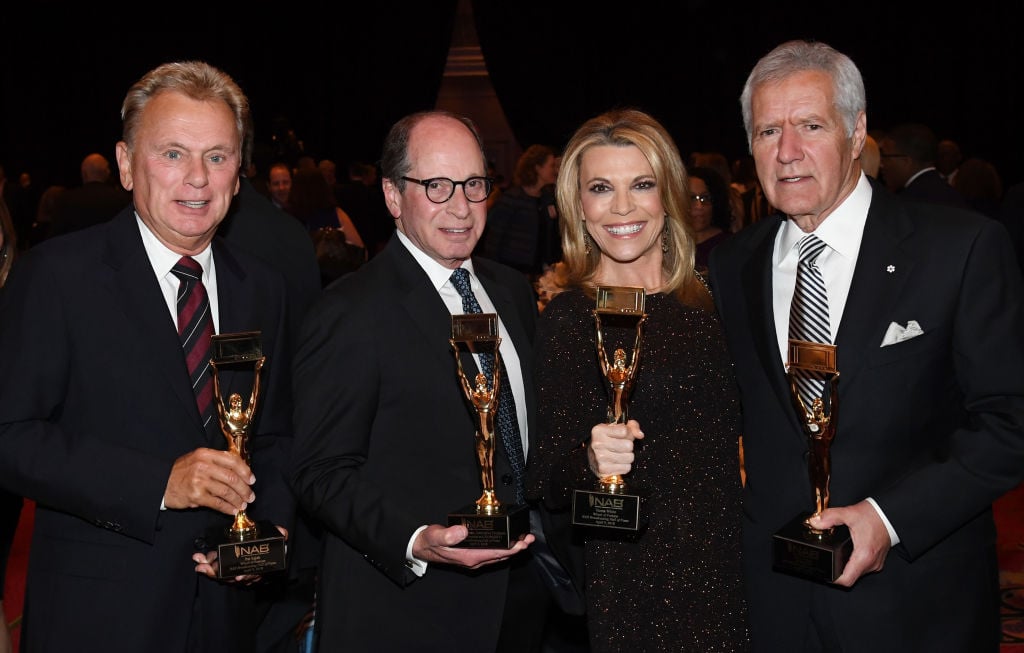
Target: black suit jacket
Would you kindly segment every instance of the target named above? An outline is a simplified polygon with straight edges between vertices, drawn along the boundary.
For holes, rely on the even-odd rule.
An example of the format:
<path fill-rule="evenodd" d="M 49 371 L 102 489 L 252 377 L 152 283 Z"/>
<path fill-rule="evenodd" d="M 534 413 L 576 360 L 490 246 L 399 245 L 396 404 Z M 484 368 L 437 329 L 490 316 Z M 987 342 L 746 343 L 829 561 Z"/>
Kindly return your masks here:
<path fill-rule="evenodd" d="M 211 627 L 206 640 L 218 650 L 251 650 L 245 615 L 250 593 L 197 575 L 191 559 L 197 541 L 210 527 L 231 523 L 228 516 L 205 509 L 159 510 L 173 462 L 198 447 L 228 448 L 215 422 L 205 431 L 199 417 L 174 323 L 143 245 L 131 205 L 111 221 L 39 244 L 22 260 L 0 296 L 0 486 L 37 501 L 22 640 L 25 651 L 184 651 L 197 595 Z M 265 390 L 251 438 L 256 498 L 250 516 L 290 527 L 295 505 L 279 466 L 288 456 L 291 408 L 284 283 L 280 275 L 255 258 L 216 239 L 213 246 L 218 278 L 219 333 L 261 330 L 266 363 L 263 379 Z M 252 371 L 222 371 L 223 393 L 238 392 L 248 399 L 252 385 Z"/>
<path fill-rule="evenodd" d="M 995 651 L 998 639 L 998 581 L 991 502 L 1024 478 L 1024 303 L 1021 276 L 1001 225 L 973 213 L 916 202 L 903 202 L 875 183 L 857 263 L 836 340 L 839 414 L 832 450 L 831 506 L 841 508 L 874 497 L 900 539 L 881 572 L 863 576 L 849 592 L 772 572 L 771 537 L 785 522 L 815 507 L 804 458 L 808 446 L 793 408 L 776 335 L 772 306 L 772 250 L 782 217 L 775 215 L 748 227 L 715 249 L 710 260 L 711 284 L 735 362 L 742 399 L 746 481 L 744 497 L 744 561 L 753 640 L 760 651 L 799 651 L 813 610 L 829 614 L 845 651 Z M 880 346 L 891 322 L 904 326 L 916 319 L 924 334 L 895 344 Z"/>
<path fill-rule="evenodd" d="M 119 185 L 115 186 L 105 182 L 94 181 L 85 183 L 81 186 L 65 190 L 58 197 L 52 218 L 48 237 L 57 236 L 107 221 L 119 213 L 131 200 L 131 195 Z"/>
<path fill-rule="evenodd" d="M 287 283 L 291 333 L 296 340 L 305 313 L 319 297 L 321 288 L 320 275 L 313 243 L 308 232 L 297 219 L 277 207 L 257 190 L 250 179 L 241 176 L 239 193 L 234 198 L 228 214 L 218 229 L 218 233 L 230 242 L 262 259 L 281 272 Z"/>
<path fill-rule="evenodd" d="M 897 193 L 904 199 L 910 199 L 956 207 L 963 209 L 969 209 L 970 205 L 961 193 L 951 186 L 934 168 L 922 173 Z"/>
<path fill-rule="evenodd" d="M 316 609 L 321 651 L 493 651 L 498 638 L 509 575 L 507 562 L 472 571 L 432 564 L 422 578 L 406 567 L 406 548 L 414 531 L 424 524 L 447 524 L 447 514 L 474 502 L 482 493 L 474 443 L 475 423 L 458 382 L 451 338 L 451 315 L 429 279 L 396 234 L 382 252 L 354 272 L 329 286 L 306 320 L 295 368 L 296 432 L 292 477 L 301 504 L 326 526 Z M 536 411 L 530 369 L 536 307 L 530 286 L 519 272 L 488 261 L 474 258 L 475 269 L 515 345 L 526 382 L 527 412 L 532 417 Z M 500 446 L 495 456 L 495 486 L 501 502 L 514 502 L 510 465 Z M 476 375 L 472 357 L 465 357 L 466 375 Z"/>

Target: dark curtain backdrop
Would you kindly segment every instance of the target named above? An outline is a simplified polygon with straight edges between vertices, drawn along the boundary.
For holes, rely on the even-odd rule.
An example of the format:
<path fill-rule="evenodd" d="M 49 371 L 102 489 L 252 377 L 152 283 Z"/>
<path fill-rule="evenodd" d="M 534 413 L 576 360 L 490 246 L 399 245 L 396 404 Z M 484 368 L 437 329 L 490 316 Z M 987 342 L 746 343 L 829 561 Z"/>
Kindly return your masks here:
<path fill-rule="evenodd" d="M 901 121 L 921 121 L 960 143 L 966 154 L 991 159 L 1008 183 L 1024 179 L 1024 39 L 1013 3 L 979 0 L 944 13 L 934 3 L 869 0 L 840 6 L 786 2 L 751 4 L 716 0 L 605 5 L 577 2 L 472 0 L 476 28 L 491 80 L 520 147 L 539 142 L 561 147 L 581 121 L 612 106 L 635 105 L 651 112 L 668 126 L 684 156 L 694 150 L 720 150 L 731 158 L 747 152 L 737 100 L 746 75 L 758 58 L 782 40 L 799 37 L 823 39 L 851 55 L 864 73 L 868 93 L 869 129 L 884 128 Z M 93 150 L 112 156 L 120 131 L 119 107 L 128 86 L 152 66 L 175 58 L 203 58 L 233 74 L 251 98 L 258 141 L 268 141 L 278 120 L 284 117 L 315 158 L 376 161 L 385 131 L 400 115 L 435 105 L 453 29 L 457 0 L 433 0 L 414 4 L 389 2 L 315 7 L 293 3 L 224 8 L 214 4 L 154 7 L 158 18 L 142 21 L 106 5 L 101 12 L 43 2 L 25 3 L 0 13 L 0 158 L 12 176 L 27 168 L 40 183 L 77 184 L 80 159 Z"/>
<path fill-rule="evenodd" d="M 966 156 L 977 155 L 995 162 L 1007 183 L 1024 178 L 1024 131 L 1018 126 L 1024 113 L 1024 35 L 1009 3 L 981 0 L 944 12 L 935 3 L 868 0 L 852 4 L 777 2 L 748 3 L 697 0 L 669 3 L 622 3 L 609 8 L 576 2 L 514 3 L 472 0 L 477 30 L 493 85 L 520 146 L 539 142 L 561 147 L 581 121 L 614 106 L 634 105 L 649 111 L 667 126 L 684 156 L 693 151 L 718 150 L 733 158 L 747 152 L 738 99 L 748 73 L 759 57 L 784 40 L 801 37 L 823 40 L 851 56 L 862 72 L 868 92 L 868 129 L 883 129 L 903 121 L 925 122 L 942 137 L 958 140 Z"/>
<path fill-rule="evenodd" d="M 38 183 L 78 185 L 81 158 L 96 150 L 114 161 L 114 145 L 121 135 L 120 107 L 128 87 L 148 70 L 168 60 L 203 59 L 231 74 L 250 98 L 257 142 L 267 142 L 284 118 L 314 158 L 332 158 L 342 167 L 347 161 L 378 161 L 383 137 L 393 121 L 414 110 L 432 108 L 436 102 L 452 34 L 456 0 L 433 0 L 419 5 L 386 2 L 365 4 L 350 12 L 346 5 L 328 6 L 291 3 L 226 8 L 207 3 L 153 7 L 157 20 L 122 19 L 112 10 L 99 13 L 43 3 L 0 14 L 0 158 L 10 178 L 27 168 Z M 57 19 L 69 27 L 58 35 L 52 27 Z"/>

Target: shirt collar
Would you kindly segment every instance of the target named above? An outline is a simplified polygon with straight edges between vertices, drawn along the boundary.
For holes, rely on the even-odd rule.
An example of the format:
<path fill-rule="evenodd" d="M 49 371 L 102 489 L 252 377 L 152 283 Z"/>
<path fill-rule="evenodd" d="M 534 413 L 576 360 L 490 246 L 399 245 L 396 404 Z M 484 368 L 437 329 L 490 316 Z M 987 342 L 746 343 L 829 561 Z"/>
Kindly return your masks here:
<path fill-rule="evenodd" d="M 904 188 L 908 187 L 914 181 L 923 174 L 933 170 L 937 170 L 934 166 L 930 166 L 921 169 L 908 178 L 904 185 Z"/>
<path fill-rule="evenodd" d="M 412 255 L 421 268 L 426 272 L 436 290 L 440 290 L 450 280 L 453 270 L 442 265 L 418 248 L 402 231 L 396 231 L 399 240 Z M 466 259 L 460 266 L 470 272 L 471 285 L 480 285 L 476 280 L 475 273 L 471 259 Z"/>
<path fill-rule="evenodd" d="M 180 259 L 182 255 L 175 252 L 166 247 L 151 231 L 136 213 L 136 218 L 142 238 L 145 250 L 153 268 L 158 277 L 163 277 L 170 273 L 172 268 Z M 212 250 L 212 245 L 208 245 L 205 249 L 192 257 L 203 269 L 204 282 L 209 276 L 213 259 Z"/>
<path fill-rule="evenodd" d="M 855 259 L 859 248 L 872 195 L 872 189 L 866 175 L 862 172 L 855 188 L 831 214 L 812 232 L 827 245 L 845 258 Z M 781 238 L 781 252 L 783 256 L 796 255 L 795 245 L 806 235 L 791 219 L 783 222 Z"/>

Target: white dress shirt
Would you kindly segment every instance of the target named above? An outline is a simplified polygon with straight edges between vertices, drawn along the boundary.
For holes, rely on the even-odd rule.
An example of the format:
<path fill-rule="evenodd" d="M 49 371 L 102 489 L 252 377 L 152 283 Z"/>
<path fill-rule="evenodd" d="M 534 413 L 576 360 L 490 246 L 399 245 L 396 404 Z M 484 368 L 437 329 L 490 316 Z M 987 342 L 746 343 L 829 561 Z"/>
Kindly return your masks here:
<path fill-rule="evenodd" d="M 161 243 L 136 213 L 136 218 L 146 253 L 158 281 L 174 325 L 177 330 L 177 296 L 181 280 L 170 271 L 183 255 L 174 252 Z M 215 333 L 219 331 L 219 318 L 217 294 L 216 271 L 213 262 L 212 247 L 208 245 L 203 251 L 191 257 L 200 264 L 203 270 L 202 280 L 208 294 Z M 165 499 L 161 499 L 160 510 L 166 510 Z"/>

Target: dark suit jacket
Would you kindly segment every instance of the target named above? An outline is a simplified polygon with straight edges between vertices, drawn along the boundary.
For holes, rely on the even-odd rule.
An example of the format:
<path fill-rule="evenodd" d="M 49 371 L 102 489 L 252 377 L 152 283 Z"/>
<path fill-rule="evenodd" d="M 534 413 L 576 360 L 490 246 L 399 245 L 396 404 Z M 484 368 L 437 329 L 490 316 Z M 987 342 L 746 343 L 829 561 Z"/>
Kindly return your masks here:
<path fill-rule="evenodd" d="M 329 286 L 306 320 L 295 368 L 297 437 L 291 475 L 301 504 L 324 523 L 326 533 L 317 604 L 320 651 L 494 651 L 497 640 L 509 577 L 507 562 L 473 572 L 434 564 L 418 579 L 406 565 L 406 548 L 413 532 L 423 524 L 447 524 L 447 515 L 475 501 L 482 494 L 474 443 L 475 423 L 458 382 L 451 338 L 451 315 L 430 280 L 396 235 L 381 253 L 349 275 Z M 525 377 L 528 415 L 535 415 L 530 353 L 537 312 L 531 289 L 521 273 L 486 260 L 474 259 L 475 269 L 515 345 Z M 495 455 L 495 486 L 501 502 L 514 502 L 510 465 L 500 446 Z M 467 376 L 476 374 L 471 357 L 463 358 Z"/>
<path fill-rule="evenodd" d="M 228 241 L 266 261 L 283 275 L 287 286 L 291 334 L 296 342 L 301 324 L 306 312 L 319 297 L 321 288 L 320 275 L 313 243 L 308 232 L 299 221 L 273 204 L 268 198 L 262 195 L 248 178 L 241 177 L 239 193 L 235 197 L 227 216 L 218 229 L 218 233 Z"/>
<path fill-rule="evenodd" d="M 836 339 L 839 414 L 832 454 L 831 505 L 840 508 L 874 497 L 900 538 L 881 572 L 863 576 L 849 592 L 772 572 L 771 537 L 785 522 L 815 507 L 805 461 L 806 441 L 796 417 L 778 348 L 772 308 L 772 248 L 782 219 L 777 214 L 748 227 L 712 251 L 711 283 L 734 359 L 743 402 L 746 481 L 744 504 L 745 569 L 753 639 L 760 651 L 799 651 L 813 610 L 830 614 L 845 651 L 996 651 L 998 636 L 998 579 L 991 502 L 1019 483 L 1024 475 L 1024 300 L 1020 273 L 1002 226 L 973 213 L 898 199 L 875 183 L 854 275 Z M 904 326 L 916 319 L 924 334 L 883 348 L 882 339 L 892 321 Z"/>
<path fill-rule="evenodd" d="M 131 205 L 110 222 L 42 243 L 23 259 L 0 296 L 0 486 L 37 501 L 22 639 L 24 651 L 184 651 L 197 595 L 211 628 L 206 641 L 218 650 L 252 650 L 242 610 L 249 601 L 249 590 L 230 587 L 194 573 L 195 541 L 211 527 L 230 524 L 228 516 L 205 509 L 159 511 L 173 461 L 198 447 L 228 448 L 215 420 L 205 431 L 199 417 L 176 330 L 143 245 Z M 216 239 L 213 246 L 218 278 L 219 333 L 260 330 L 267 363 L 263 371 L 264 393 L 251 440 L 256 498 L 249 515 L 290 528 L 295 505 L 279 466 L 288 454 L 291 412 L 284 283 L 280 275 L 255 258 Z M 222 371 L 223 393 L 238 392 L 248 399 L 252 385 L 252 371 Z"/>
<path fill-rule="evenodd" d="M 284 275 L 288 293 L 289 325 L 294 349 L 305 313 L 319 297 L 321 288 L 320 274 L 312 239 L 300 222 L 276 206 L 256 188 L 252 180 L 242 176 L 239 193 L 235 197 L 228 215 L 218 228 L 218 233 L 228 241 L 264 260 Z M 257 651 L 262 652 L 293 650 L 295 627 L 313 607 L 314 578 L 320 555 L 320 526 L 300 511 L 288 536 L 288 576 L 264 580 L 259 589 L 261 602 L 267 610 L 257 632 Z"/>
<path fill-rule="evenodd" d="M 95 181 L 85 183 L 81 186 L 65 190 L 58 197 L 52 220 L 48 237 L 56 236 L 104 222 L 114 217 L 131 201 L 131 195 L 118 185 Z"/>
<path fill-rule="evenodd" d="M 951 186 L 936 170 L 932 169 L 924 172 L 898 193 L 902 198 L 947 205 L 964 209 L 969 209 L 970 205 L 961 193 Z"/>

